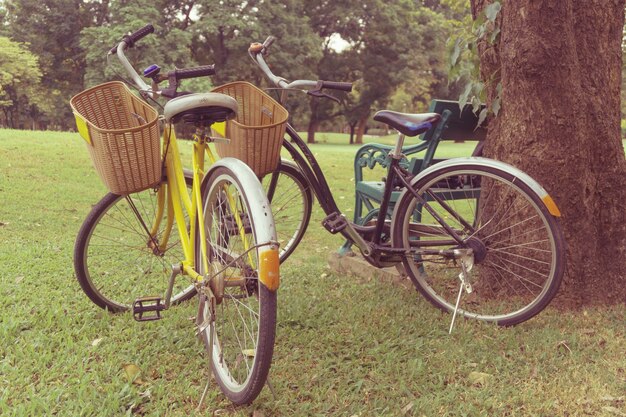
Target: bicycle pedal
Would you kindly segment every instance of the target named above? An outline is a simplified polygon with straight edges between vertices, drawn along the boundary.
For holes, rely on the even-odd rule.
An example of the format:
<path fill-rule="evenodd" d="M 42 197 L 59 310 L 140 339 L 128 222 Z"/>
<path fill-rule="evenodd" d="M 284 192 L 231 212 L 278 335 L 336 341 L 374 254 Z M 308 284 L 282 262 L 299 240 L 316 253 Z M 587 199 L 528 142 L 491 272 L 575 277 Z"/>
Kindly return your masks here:
<path fill-rule="evenodd" d="M 322 222 L 323 227 L 332 234 L 339 233 L 347 227 L 348 223 L 345 217 L 336 212 L 333 212 L 325 218 Z"/>
<path fill-rule="evenodd" d="M 133 316 L 136 321 L 151 321 L 160 320 L 162 317 L 160 312 L 166 309 L 165 305 L 161 303 L 161 297 L 143 297 L 136 300 L 133 305 Z"/>

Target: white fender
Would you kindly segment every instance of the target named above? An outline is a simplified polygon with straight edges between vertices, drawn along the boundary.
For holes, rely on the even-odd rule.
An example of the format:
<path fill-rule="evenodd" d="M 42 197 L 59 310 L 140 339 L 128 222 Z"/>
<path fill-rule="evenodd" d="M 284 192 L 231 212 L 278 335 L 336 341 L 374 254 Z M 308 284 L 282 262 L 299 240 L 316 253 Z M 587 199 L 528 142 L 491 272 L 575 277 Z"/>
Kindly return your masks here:
<path fill-rule="evenodd" d="M 255 222 L 255 228 L 257 232 L 256 240 L 257 244 L 261 245 L 272 242 L 277 242 L 274 219 L 269 201 L 259 180 L 250 167 L 243 162 L 235 158 L 226 157 L 219 160 L 211 166 L 205 177 L 206 179 L 216 169 L 220 167 L 225 167 L 231 170 L 238 180 L 245 191 L 249 205 L 249 209 Z M 279 285 L 279 264 L 278 249 L 277 245 L 260 246 L 258 250 L 259 266 L 259 279 L 268 289 L 275 291 Z"/>
<path fill-rule="evenodd" d="M 509 164 L 499 161 L 487 158 L 479 157 L 464 157 L 462 158 L 455 158 L 449 159 L 431 166 L 421 172 L 411 181 L 411 185 L 415 184 L 423 178 L 435 171 L 442 169 L 469 164 L 477 166 L 492 168 L 511 174 L 515 177 L 514 182 L 521 182 L 527 186 L 540 197 L 546 207 L 551 214 L 556 217 L 560 217 L 561 214 L 557 206 L 545 189 L 534 179 L 519 169 Z M 394 210 L 395 215 L 400 202 L 409 194 L 408 190 L 404 190 L 397 201 Z"/>

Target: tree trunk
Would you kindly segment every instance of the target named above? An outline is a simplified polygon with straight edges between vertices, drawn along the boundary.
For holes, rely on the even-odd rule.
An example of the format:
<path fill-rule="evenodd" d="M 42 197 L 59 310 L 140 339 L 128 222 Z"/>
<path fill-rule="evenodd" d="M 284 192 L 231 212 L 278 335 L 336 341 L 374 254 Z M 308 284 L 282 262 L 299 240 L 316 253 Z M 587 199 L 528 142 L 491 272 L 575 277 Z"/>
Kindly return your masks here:
<path fill-rule="evenodd" d="M 495 45 L 479 44 L 482 79 L 491 80 L 488 89 L 488 102 L 495 98 L 498 80 L 502 82 L 501 109 L 497 117 L 489 123 L 489 131 L 484 151 L 485 156 L 511 163 L 538 180 L 554 199 L 562 214 L 561 220 L 567 244 L 567 268 L 565 278 L 556 302 L 562 305 L 575 306 L 605 303 L 623 303 L 626 299 L 626 164 L 620 132 L 621 43 L 624 20 L 624 0 L 590 0 L 583 5 L 575 0 L 544 2 L 519 0 L 515 2 L 504 2 L 497 21 L 501 28 L 500 39 Z M 485 0 L 471 0 L 475 20 L 489 3 Z"/>
<path fill-rule="evenodd" d="M 315 142 L 315 134 L 318 128 L 319 122 L 313 115 L 312 115 L 308 125 L 307 136 L 307 143 L 312 144 L 316 143 Z"/>
<path fill-rule="evenodd" d="M 358 122 L 350 122 L 348 125 L 350 129 L 350 133 L 349 142 L 350 145 L 354 144 L 354 139 L 356 124 Z"/>
<path fill-rule="evenodd" d="M 307 132 L 307 143 L 311 144 L 315 143 L 315 134 L 319 126 L 320 121 L 318 116 L 319 100 L 313 97 L 309 100 L 310 116 Z"/>
<path fill-rule="evenodd" d="M 358 144 L 362 144 L 363 142 L 363 137 L 365 133 L 365 129 L 369 118 L 369 114 L 358 120 L 356 131 L 356 138 L 355 143 Z"/>

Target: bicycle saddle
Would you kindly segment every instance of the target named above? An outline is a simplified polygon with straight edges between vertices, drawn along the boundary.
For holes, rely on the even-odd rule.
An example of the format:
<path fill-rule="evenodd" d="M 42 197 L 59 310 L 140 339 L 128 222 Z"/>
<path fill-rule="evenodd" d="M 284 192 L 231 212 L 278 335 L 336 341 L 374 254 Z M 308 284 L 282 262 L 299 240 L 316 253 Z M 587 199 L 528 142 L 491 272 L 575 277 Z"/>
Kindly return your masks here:
<path fill-rule="evenodd" d="M 226 121 L 235 117 L 238 110 L 237 100 L 227 95 L 218 93 L 197 93 L 195 94 L 190 94 L 175 98 L 166 103 L 164 110 L 164 116 L 167 123 L 175 123 L 181 120 L 186 123 L 197 124 L 204 124 L 209 125 L 213 123 Z"/>
<path fill-rule="evenodd" d="M 429 113 L 417 114 L 401 113 L 388 110 L 378 111 L 374 116 L 373 119 L 377 121 L 382 122 L 397 130 L 403 134 L 410 137 L 416 136 L 428 130 L 436 123 L 440 120 L 441 116 L 436 113 Z"/>

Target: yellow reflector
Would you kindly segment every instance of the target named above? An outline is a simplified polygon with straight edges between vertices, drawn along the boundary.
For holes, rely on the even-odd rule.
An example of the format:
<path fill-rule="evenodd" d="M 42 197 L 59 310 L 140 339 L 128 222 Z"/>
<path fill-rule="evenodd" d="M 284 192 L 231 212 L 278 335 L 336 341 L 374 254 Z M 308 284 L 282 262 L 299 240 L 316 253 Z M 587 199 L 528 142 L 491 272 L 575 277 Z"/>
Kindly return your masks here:
<path fill-rule="evenodd" d="M 544 196 L 542 199 L 548 210 L 553 216 L 557 217 L 561 217 L 561 213 L 556 204 L 553 200 L 549 195 Z"/>
<path fill-rule="evenodd" d="M 278 249 L 269 249 L 261 252 L 260 257 L 259 280 L 271 291 L 275 291 L 278 289 L 280 280 L 279 273 L 279 258 Z"/>
<path fill-rule="evenodd" d="M 214 123 L 211 127 L 214 131 L 222 137 L 225 137 L 226 135 L 225 131 L 226 129 L 226 122 L 222 122 L 218 123 Z"/>
<path fill-rule="evenodd" d="M 83 118 L 76 114 L 75 115 L 77 129 L 80 135 L 87 143 L 92 144 L 89 133 L 88 127 L 86 122 Z"/>

